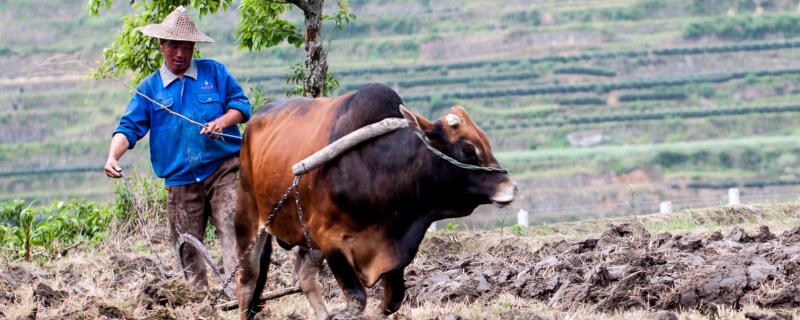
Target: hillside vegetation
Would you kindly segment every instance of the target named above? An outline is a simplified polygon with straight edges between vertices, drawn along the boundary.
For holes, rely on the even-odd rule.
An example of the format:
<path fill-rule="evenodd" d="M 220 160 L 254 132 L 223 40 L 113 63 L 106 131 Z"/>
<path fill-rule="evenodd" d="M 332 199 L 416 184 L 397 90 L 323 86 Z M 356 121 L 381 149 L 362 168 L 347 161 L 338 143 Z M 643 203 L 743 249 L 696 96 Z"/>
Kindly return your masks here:
<path fill-rule="evenodd" d="M 481 1 L 349 1 L 357 20 L 336 34 L 328 27 L 330 66 L 341 85 L 337 95 L 371 82 L 383 82 L 398 91 L 411 109 L 431 117 L 441 116 L 454 104 L 463 105 L 491 139 L 496 156 L 508 166 L 520 184 L 521 196 L 513 208 L 502 211 L 481 208 L 477 225 L 497 225 L 521 207 L 543 222 L 655 211 L 660 200 L 674 200 L 678 207 L 704 206 L 724 201 L 724 186 L 741 186 L 746 199 L 756 201 L 777 195 L 795 196 L 800 176 L 800 105 L 800 45 L 797 2 L 734 0 L 514 1 L 510 2 Z M 128 90 L 116 82 L 87 80 L 84 75 L 117 30 L 120 16 L 132 10 L 126 1 L 117 1 L 108 14 L 90 18 L 83 1 L 1 0 L 0 48 L 0 199 L 66 199 L 70 198 L 111 199 L 113 185 L 101 174 L 110 135 L 129 98 Z M 204 19 L 198 25 L 218 42 L 200 46 L 201 55 L 225 62 L 250 95 L 281 99 L 289 88 L 284 79 L 289 66 L 302 61 L 302 50 L 285 44 L 259 53 L 235 49 L 234 33 L 238 12 L 235 5 L 229 12 Z M 150 174 L 146 141 L 124 157 L 128 170 Z"/>

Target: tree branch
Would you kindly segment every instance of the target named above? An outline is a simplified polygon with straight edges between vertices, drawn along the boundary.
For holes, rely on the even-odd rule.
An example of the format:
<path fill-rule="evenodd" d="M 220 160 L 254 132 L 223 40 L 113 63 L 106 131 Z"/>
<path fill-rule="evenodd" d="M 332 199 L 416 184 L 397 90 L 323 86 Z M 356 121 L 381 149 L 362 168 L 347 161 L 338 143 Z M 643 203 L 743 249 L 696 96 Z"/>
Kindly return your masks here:
<path fill-rule="evenodd" d="M 308 0 L 286 0 L 290 3 L 294 4 L 306 13 L 311 9 L 310 2 L 309 4 Z"/>

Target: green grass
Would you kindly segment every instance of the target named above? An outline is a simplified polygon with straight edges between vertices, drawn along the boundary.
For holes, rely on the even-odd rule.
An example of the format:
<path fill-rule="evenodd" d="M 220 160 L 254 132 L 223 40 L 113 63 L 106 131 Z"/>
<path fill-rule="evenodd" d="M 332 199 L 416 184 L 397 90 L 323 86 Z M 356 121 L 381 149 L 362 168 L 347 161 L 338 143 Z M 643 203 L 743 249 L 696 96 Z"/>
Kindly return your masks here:
<path fill-rule="evenodd" d="M 800 147 L 800 136 L 767 136 L 765 137 L 749 137 L 738 139 L 720 139 L 696 141 L 656 144 L 649 144 L 618 146 L 604 146 L 585 148 L 572 148 L 525 151 L 510 151 L 495 153 L 496 157 L 501 161 L 510 163 L 521 162 L 530 162 L 550 160 L 569 160 L 610 157 L 626 157 L 640 155 L 653 155 L 659 152 L 670 151 L 683 152 L 710 151 L 727 150 L 739 148 L 748 148 L 772 146 L 789 147 L 795 148 Z"/>

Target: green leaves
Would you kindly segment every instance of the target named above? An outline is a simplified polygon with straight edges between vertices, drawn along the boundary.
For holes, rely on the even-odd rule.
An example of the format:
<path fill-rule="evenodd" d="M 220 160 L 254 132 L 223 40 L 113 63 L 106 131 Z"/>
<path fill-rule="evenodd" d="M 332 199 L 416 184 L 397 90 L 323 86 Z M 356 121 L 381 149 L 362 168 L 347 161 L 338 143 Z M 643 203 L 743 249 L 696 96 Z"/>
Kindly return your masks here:
<path fill-rule="evenodd" d="M 323 21 L 334 20 L 334 27 L 339 31 L 343 30 L 344 25 L 348 24 L 352 21 L 356 21 L 356 17 L 349 9 L 348 2 L 346 1 L 338 1 L 338 9 L 334 15 L 323 15 Z"/>
<path fill-rule="evenodd" d="M 56 255 L 62 252 L 65 248 L 82 243 L 96 243 L 105 237 L 105 229 L 113 216 L 112 211 L 106 208 L 101 208 L 95 203 L 88 202 L 84 200 L 71 200 L 67 202 L 55 202 L 48 207 L 34 208 L 21 199 L 0 203 L 0 252 L 15 258 L 24 257 L 29 261 L 38 247 L 45 250 L 39 253 Z"/>
<path fill-rule="evenodd" d="M 296 47 L 299 47 L 303 42 L 303 36 L 299 28 L 290 22 L 279 18 L 288 9 L 291 4 L 279 3 L 257 0 L 243 0 L 240 6 L 240 22 L 235 34 L 240 48 L 246 48 L 251 51 L 258 50 L 276 45 L 285 40 Z"/>
<path fill-rule="evenodd" d="M 129 71 L 133 72 L 132 84 L 136 85 L 145 77 L 158 69 L 163 61 L 159 49 L 158 40 L 142 35 L 137 29 L 148 24 L 157 23 L 161 21 L 173 10 L 178 6 L 187 4 L 185 0 L 140 0 L 132 3 L 135 14 L 122 17 L 122 27 L 108 47 L 103 50 L 103 54 L 98 67 L 90 72 L 90 76 L 97 78 L 118 78 L 123 76 Z M 198 11 L 201 18 L 206 15 L 215 13 L 221 8 L 226 11 L 233 0 L 190 0 L 188 6 Z M 110 8 L 113 0 L 90 0 L 87 8 L 92 15 L 97 16 L 101 7 Z"/>
<path fill-rule="evenodd" d="M 293 87 L 286 92 L 286 97 L 297 96 L 305 96 L 306 94 L 304 87 L 304 84 L 307 78 L 307 69 L 302 61 L 296 64 L 289 67 L 289 71 L 286 76 L 286 80 L 287 84 L 291 84 Z M 323 92 L 323 96 L 331 95 L 335 89 L 339 87 L 339 83 L 332 72 L 327 72 L 325 76 Z"/>

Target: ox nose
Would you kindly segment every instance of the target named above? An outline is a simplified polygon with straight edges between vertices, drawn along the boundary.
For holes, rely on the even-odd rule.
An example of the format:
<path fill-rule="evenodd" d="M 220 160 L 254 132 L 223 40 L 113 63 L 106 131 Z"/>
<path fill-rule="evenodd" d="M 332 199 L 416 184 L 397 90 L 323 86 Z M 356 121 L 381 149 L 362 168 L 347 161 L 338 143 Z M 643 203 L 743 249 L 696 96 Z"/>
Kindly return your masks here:
<path fill-rule="evenodd" d="M 511 203 L 514 199 L 518 191 L 517 185 L 513 180 L 509 179 L 509 180 L 501 184 L 498 188 L 496 192 L 490 199 L 492 203 L 501 208 L 506 206 Z"/>

